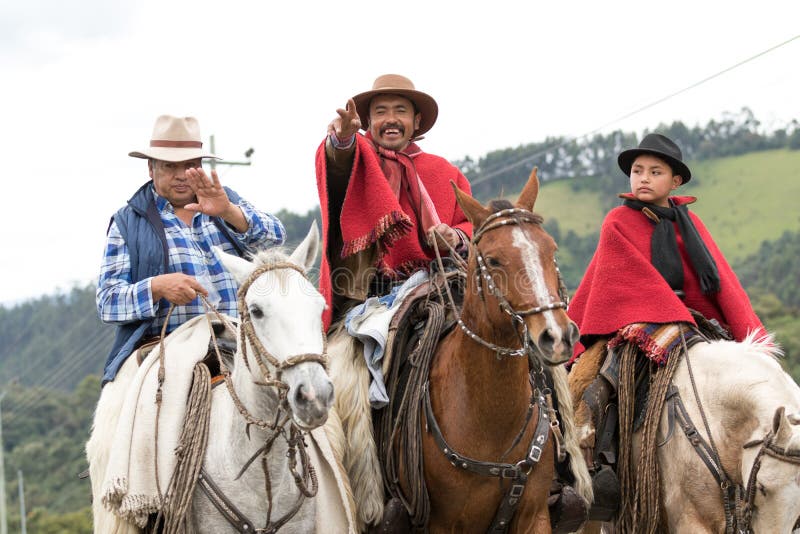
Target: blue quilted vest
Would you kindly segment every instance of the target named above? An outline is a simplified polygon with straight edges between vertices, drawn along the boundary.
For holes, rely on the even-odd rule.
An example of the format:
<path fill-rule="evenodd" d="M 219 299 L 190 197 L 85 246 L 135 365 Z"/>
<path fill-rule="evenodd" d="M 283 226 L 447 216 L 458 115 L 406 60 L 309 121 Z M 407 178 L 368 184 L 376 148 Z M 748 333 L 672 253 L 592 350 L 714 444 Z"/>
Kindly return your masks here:
<path fill-rule="evenodd" d="M 126 206 L 117 211 L 111 220 L 116 223 L 130 253 L 132 283 L 169 272 L 169 257 L 165 229 L 156 205 L 150 181 L 149 181 L 136 191 Z M 126 359 L 135 349 L 137 345 L 153 322 L 153 318 L 133 322 L 117 326 L 115 339 L 105 365 L 102 384 L 112 381 Z M 221 218 L 216 217 L 211 219 L 231 243 L 240 257 L 244 256 L 244 251 L 239 243 L 231 234 L 227 226 Z M 230 201 L 236 204 L 240 201 L 240 195 L 225 186 L 226 192 Z"/>

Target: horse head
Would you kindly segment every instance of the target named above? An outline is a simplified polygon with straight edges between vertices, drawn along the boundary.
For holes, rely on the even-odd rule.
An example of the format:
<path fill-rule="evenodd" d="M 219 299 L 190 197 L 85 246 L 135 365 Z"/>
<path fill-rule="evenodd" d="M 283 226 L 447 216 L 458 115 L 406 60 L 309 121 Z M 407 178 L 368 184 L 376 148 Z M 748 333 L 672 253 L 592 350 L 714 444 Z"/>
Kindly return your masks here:
<path fill-rule="evenodd" d="M 222 262 L 240 285 L 238 306 L 241 323 L 240 329 L 239 352 L 244 354 L 247 371 L 251 374 L 250 385 L 253 392 L 265 385 L 277 386 L 277 397 L 287 405 L 296 424 L 303 429 L 311 429 L 323 425 L 333 402 L 333 386 L 324 367 L 326 360 L 326 342 L 320 319 L 326 302 L 306 275 L 316 258 L 319 241 L 318 229 L 313 225 L 305 239 L 289 256 L 277 250 L 259 252 L 251 262 L 217 250 Z M 268 396 L 276 397 L 274 388 L 266 388 Z"/>
<path fill-rule="evenodd" d="M 800 413 L 787 414 L 784 407 L 780 405 L 775 411 L 772 421 L 772 427 L 763 438 L 746 445 L 743 461 L 743 475 L 746 482 L 749 478 L 748 490 L 753 492 L 752 511 L 752 528 L 754 532 L 790 532 L 800 520 Z"/>
<path fill-rule="evenodd" d="M 579 336 L 577 325 L 566 315 L 567 297 L 555 258 L 557 247 L 555 242 L 542 226 L 542 217 L 532 212 L 540 188 L 535 168 L 515 205 L 503 200 L 491 201 L 486 208 L 476 200 L 454 187 L 458 202 L 474 229 L 468 265 L 470 275 L 467 282 L 465 299 L 477 295 L 485 302 L 484 311 L 472 318 L 471 322 L 480 321 L 484 315 L 490 324 L 490 331 L 507 337 L 516 336 L 524 347 L 532 347 L 537 355 L 547 364 L 554 365 L 565 362 L 571 355 Z M 463 309 L 468 313 L 467 300 Z"/>

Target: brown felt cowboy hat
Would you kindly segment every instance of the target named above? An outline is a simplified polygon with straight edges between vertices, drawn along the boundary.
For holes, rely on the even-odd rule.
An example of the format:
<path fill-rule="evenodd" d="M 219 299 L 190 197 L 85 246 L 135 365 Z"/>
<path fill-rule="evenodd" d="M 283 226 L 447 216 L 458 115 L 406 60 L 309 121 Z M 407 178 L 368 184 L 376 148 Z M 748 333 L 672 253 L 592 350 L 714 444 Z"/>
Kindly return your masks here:
<path fill-rule="evenodd" d="M 666 161 L 672 169 L 674 175 L 680 175 L 684 183 L 688 182 L 691 178 L 691 172 L 687 165 L 682 161 L 682 153 L 679 147 L 670 139 L 662 134 L 652 133 L 644 137 L 637 148 L 626 150 L 620 153 L 618 157 L 618 163 L 621 169 L 626 175 L 630 176 L 632 166 L 637 157 L 643 154 L 652 154 Z"/>
<path fill-rule="evenodd" d="M 202 143 L 198 120 L 193 117 L 176 117 L 168 115 L 161 115 L 156 119 L 150 143 L 148 148 L 137 151 L 130 152 L 129 156 L 138 158 L 151 159 L 172 162 L 179 162 L 202 158 L 209 158 L 220 159 L 216 155 L 202 151 Z"/>
<path fill-rule="evenodd" d="M 374 82 L 372 90 L 361 93 L 353 97 L 357 112 L 361 120 L 363 129 L 367 130 L 369 121 L 369 105 L 373 97 L 380 94 L 390 94 L 402 96 L 411 100 L 415 107 L 415 111 L 421 114 L 420 126 L 414 133 L 414 137 L 418 137 L 431 129 L 438 117 L 438 106 L 435 100 L 426 93 L 416 90 L 412 81 L 404 76 L 394 74 L 387 74 L 379 76 Z"/>

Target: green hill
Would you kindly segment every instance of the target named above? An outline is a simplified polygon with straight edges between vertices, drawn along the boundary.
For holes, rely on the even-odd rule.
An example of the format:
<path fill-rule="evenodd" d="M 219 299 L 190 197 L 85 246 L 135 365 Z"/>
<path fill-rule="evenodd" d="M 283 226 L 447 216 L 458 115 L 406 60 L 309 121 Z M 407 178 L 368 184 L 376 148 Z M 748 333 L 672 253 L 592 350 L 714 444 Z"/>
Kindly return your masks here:
<path fill-rule="evenodd" d="M 800 196 L 800 151 L 775 150 L 707 161 L 693 165 L 698 180 L 693 179 L 686 189 L 687 194 L 699 197 L 694 210 L 701 216 L 720 247 L 732 263 L 756 252 L 763 241 L 777 239 L 786 231 L 800 231 L 800 211 L 797 206 L 797 200 Z"/>
<path fill-rule="evenodd" d="M 742 155 L 689 163 L 694 177 L 689 183 L 678 190 L 681 194 L 697 196 L 699 201 L 691 207 L 704 221 L 730 262 L 734 263 L 756 252 L 763 242 L 777 239 L 786 231 L 800 231 L 800 212 L 796 204 L 800 194 L 800 150 L 770 150 Z M 592 177 L 559 180 L 543 183 L 536 209 L 548 220 L 556 219 L 563 236 L 570 230 L 581 237 L 598 233 L 608 202 L 616 202 L 589 188 Z M 627 191 L 627 179 L 619 173 L 619 192 Z"/>

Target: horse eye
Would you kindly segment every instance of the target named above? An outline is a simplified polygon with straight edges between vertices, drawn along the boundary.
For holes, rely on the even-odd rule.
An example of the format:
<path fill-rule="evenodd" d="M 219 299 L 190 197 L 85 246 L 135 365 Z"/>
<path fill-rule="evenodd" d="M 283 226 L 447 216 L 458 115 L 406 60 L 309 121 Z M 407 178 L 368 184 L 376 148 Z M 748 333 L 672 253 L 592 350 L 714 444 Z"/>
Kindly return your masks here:
<path fill-rule="evenodd" d="M 262 309 L 260 307 L 253 305 L 250 309 L 250 315 L 256 319 L 261 319 L 264 317 L 264 313 Z"/>
<path fill-rule="evenodd" d="M 491 257 L 487 257 L 486 259 L 486 263 L 488 267 L 495 268 L 501 267 L 501 263 L 497 258 Z"/>

